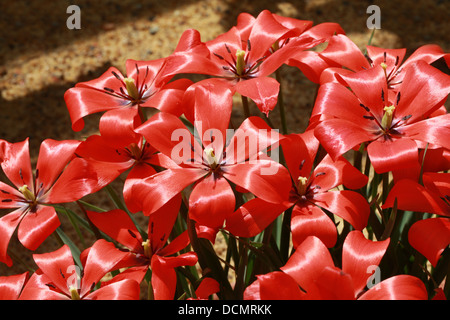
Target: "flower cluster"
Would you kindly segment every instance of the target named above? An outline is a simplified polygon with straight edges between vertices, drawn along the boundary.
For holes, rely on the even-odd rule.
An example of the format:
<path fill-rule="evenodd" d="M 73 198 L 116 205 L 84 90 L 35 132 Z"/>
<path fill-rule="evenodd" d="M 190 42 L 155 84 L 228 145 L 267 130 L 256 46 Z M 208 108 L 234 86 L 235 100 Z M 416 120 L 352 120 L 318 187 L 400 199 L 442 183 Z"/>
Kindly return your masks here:
<path fill-rule="evenodd" d="M 0 299 L 142 299 L 141 284 L 148 284 L 148 299 L 446 299 L 450 291 L 448 278 L 450 233 L 450 118 L 444 104 L 450 91 L 450 76 L 431 65 L 440 58 L 450 64 L 450 56 L 436 45 L 423 45 L 405 60 L 406 49 L 385 49 L 369 45 L 362 52 L 336 23 L 319 23 L 280 16 L 265 10 L 256 17 L 246 13 L 239 14 L 236 26 L 212 40 L 203 42 L 197 30 L 185 30 L 171 56 L 151 61 L 126 61 L 126 76 L 113 66 L 98 78 L 74 85 L 64 96 L 74 132 L 83 130 L 85 116 L 102 112 L 97 133 L 82 140 L 42 141 L 35 169 L 31 165 L 28 140 L 12 143 L 0 139 L 0 165 L 8 181 L 0 183 L 0 208 L 7 211 L 0 219 L 0 262 L 12 267 L 15 255 L 8 249 L 11 238 L 16 236 L 26 249 L 34 251 L 53 233 L 65 244 L 53 252 L 32 255 L 38 270 L 0 278 Z M 280 82 L 282 65 L 296 68 L 319 87 L 307 129 L 302 132 L 288 132 Z M 75 227 L 87 228 L 97 239 L 83 251 L 60 229 L 60 214 L 68 214 Z M 117 207 L 102 209 L 82 198 L 106 189 Z M 244 117 L 239 126 L 231 121 L 232 110 L 241 106 L 233 97 L 241 98 Z M 219 257 L 213 247 L 218 236 L 223 236 L 227 245 L 225 257 Z M 282 130 L 272 127 L 270 117 L 279 110 Z M 82 214 L 69 210 L 64 204 L 77 202 Z M 249 112 L 253 102 L 260 111 L 259 117 Z M 190 74 L 204 75 L 199 81 L 188 80 Z M 110 186 L 117 180 L 123 185 L 119 191 Z M 138 215 L 145 219 L 145 228 L 135 221 Z"/>

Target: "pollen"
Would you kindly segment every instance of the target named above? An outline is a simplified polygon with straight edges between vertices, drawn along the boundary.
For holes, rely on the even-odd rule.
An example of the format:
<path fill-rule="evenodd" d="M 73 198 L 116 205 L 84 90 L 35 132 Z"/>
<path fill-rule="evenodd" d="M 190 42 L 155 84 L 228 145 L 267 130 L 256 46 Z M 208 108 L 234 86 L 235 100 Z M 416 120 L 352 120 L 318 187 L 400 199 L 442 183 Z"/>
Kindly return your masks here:
<path fill-rule="evenodd" d="M 392 106 L 388 106 L 384 107 L 384 113 L 381 124 L 384 129 L 389 129 L 391 126 L 393 118 L 393 115 L 395 110 L 395 106 L 391 105 Z"/>
<path fill-rule="evenodd" d="M 245 56 L 246 52 L 242 50 L 237 50 L 236 53 L 236 74 L 240 76 L 244 74 L 245 68 Z"/>
<path fill-rule="evenodd" d="M 307 187 L 308 178 L 302 176 L 298 177 L 297 186 L 297 188 L 298 194 L 302 196 L 305 195 Z"/>
<path fill-rule="evenodd" d="M 125 78 L 122 80 L 124 80 L 126 87 L 128 95 L 134 99 L 137 100 L 139 99 L 139 92 L 136 86 L 134 79 L 130 78 Z"/>
<path fill-rule="evenodd" d="M 214 169 L 217 165 L 218 164 L 218 160 L 217 159 L 214 151 L 213 148 L 206 148 L 204 151 L 206 156 L 206 160 L 209 165 Z"/>
<path fill-rule="evenodd" d="M 19 190 L 23 195 L 25 199 L 31 202 L 34 202 L 36 199 L 34 195 L 29 189 L 27 185 L 23 185 L 23 186 L 19 188 Z"/>

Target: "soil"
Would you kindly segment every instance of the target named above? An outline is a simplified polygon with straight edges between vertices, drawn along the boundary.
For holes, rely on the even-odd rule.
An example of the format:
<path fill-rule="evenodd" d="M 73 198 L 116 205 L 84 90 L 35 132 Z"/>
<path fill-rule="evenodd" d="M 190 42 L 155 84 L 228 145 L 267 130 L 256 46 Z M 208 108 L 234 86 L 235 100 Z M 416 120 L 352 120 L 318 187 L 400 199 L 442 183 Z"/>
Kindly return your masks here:
<path fill-rule="evenodd" d="M 305 0 L 279 1 L 217 0 L 151 1 L 111 0 L 93 1 L 83 0 L 69 1 L 81 8 L 81 29 L 67 29 L 66 22 L 70 15 L 66 12 L 69 2 L 48 0 L 32 1 L 11 1 L 2 1 L 0 14 L 0 138 L 12 142 L 18 142 L 30 137 L 30 152 L 34 163 L 41 142 L 45 139 L 83 139 L 91 134 L 96 133 L 99 115 L 88 116 L 86 126 L 81 132 L 72 132 L 69 115 L 63 98 L 64 92 L 79 82 L 96 78 L 113 65 L 123 72 L 126 59 L 151 60 L 167 56 L 174 50 L 183 31 L 192 28 L 201 32 L 203 42 L 212 39 L 235 25 L 238 13 L 247 12 L 255 16 L 264 9 L 285 16 L 312 21 L 316 24 L 324 22 L 338 22 L 350 38 L 363 50 L 372 33 L 365 25 L 370 14 L 366 13 L 367 7 L 373 3 L 381 8 L 381 28 L 374 33 L 372 45 L 388 48 L 407 48 L 407 56 L 422 45 L 432 43 L 440 45 L 445 52 L 450 52 L 450 36 L 447 19 L 450 15 L 450 3 L 446 1 L 419 0 L 415 1 L 359 1 Z M 288 126 L 291 132 L 302 132 L 306 126 L 314 100 L 317 86 L 309 81 L 296 68 L 284 67 L 282 83 L 287 114 Z M 33 253 L 21 246 L 14 234 L 9 246 L 10 251 L 17 257 L 12 269 L 0 262 L 0 276 L 16 274 L 27 271 L 27 266 L 34 267 L 32 254 L 52 251 L 61 246 L 56 237 L 50 237 Z M 114 208 L 106 193 L 84 199 L 106 208 Z M 62 227 L 74 240 L 78 237 L 65 216 L 61 216 Z M 223 238 L 216 241 L 216 250 L 223 255 Z M 241 117 L 241 109 L 237 107 L 232 116 L 237 122 Z M 448 68 L 439 60 L 435 66 L 448 73 Z M 279 128 L 278 114 L 273 114 L 272 121 Z M 93 236 L 83 232 L 88 246 Z M 72 209 L 80 214 L 78 206 Z M 253 106 L 252 112 L 257 113 L 257 108 Z"/>

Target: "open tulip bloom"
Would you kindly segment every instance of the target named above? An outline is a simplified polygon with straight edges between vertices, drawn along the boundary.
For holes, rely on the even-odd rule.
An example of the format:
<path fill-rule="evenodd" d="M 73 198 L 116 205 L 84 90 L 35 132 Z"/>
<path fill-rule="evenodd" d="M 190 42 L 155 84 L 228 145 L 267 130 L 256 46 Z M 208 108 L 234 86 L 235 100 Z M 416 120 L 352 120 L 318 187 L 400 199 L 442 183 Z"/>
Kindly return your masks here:
<path fill-rule="evenodd" d="M 98 131 L 78 140 L 42 140 L 35 162 L 29 151 L 29 138 L 17 142 L 0 139 L 0 263 L 8 268 L 24 265 L 26 269 L 0 276 L 0 300 L 183 300 L 183 314 L 189 314 L 191 300 L 446 300 L 450 295 L 450 119 L 446 102 L 450 89 L 449 73 L 434 66 L 438 59 L 450 63 L 450 55 L 435 43 L 421 46 L 408 57 L 407 50 L 366 45 L 364 51 L 334 22 L 319 23 L 283 16 L 264 10 L 255 16 L 241 12 L 235 25 L 215 38 L 202 42 L 199 30 L 186 29 L 171 54 L 151 61 L 127 59 L 123 71 L 112 65 L 98 78 L 78 83 L 64 94 L 73 132 L 83 131 L 85 117 L 100 112 Z M 318 87 L 307 128 L 288 128 L 282 89 L 284 67 L 298 71 Z M 15 237 L 32 256 L 33 267 L 10 242 Z M 59 248 L 46 252 L 48 238 L 56 239 Z M 255 116 L 249 111 L 252 104 L 261 111 Z M 272 124 L 280 120 L 281 132 Z M 223 243 L 223 251 L 214 245 Z M 103 201 L 106 194 L 111 202 Z"/>

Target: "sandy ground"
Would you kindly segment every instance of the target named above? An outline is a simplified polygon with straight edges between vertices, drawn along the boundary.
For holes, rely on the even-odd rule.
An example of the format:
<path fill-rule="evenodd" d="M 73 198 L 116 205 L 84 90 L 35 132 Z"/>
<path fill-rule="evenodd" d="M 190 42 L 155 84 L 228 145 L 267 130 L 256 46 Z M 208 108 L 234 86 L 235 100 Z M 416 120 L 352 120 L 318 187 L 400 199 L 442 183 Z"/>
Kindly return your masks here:
<path fill-rule="evenodd" d="M 30 137 L 31 154 L 34 162 L 41 141 L 48 138 L 57 139 L 81 139 L 97 131 L 98 116 L 87 117 L 84 131 L 73 133 L 63 97 L 65 91 L 78 82 L 93 79 L 101 75 L 111 65 L 124 71 L 125 59 L 150 60 L 170 55 L 183 31 L 190 28 L 199 30 L 204 41 L 212 39 L 233 26 L 239 13 L 246 12 L 256 15 L 265 8 L 275 13 L 304 20 L 311 20 L 316 24 L 323 22 L 338 22 L 352 40 L 362 49 L 367 44 L 372 30 L 366 28 L 367 7 L 374 3 L 381 8 L 381 29 L 376 31 L 372 44 L 387 48 L 408 48 L 407 56 L 421 45 L 432 43 L 440 45 L 446 52 L 450 52 L 450 35 L 448 25 L 450 14 L 450 3 L 446 1 L 337 1 L 325 0 L 281 1 L 216 0 L 152 1 L 115 0 L 95 1 L 81 0 L 69 2 L 81 8 L 81 30 L 69 30 L 66 26 L 68 1 L 57 0 L 21 1 L 2 1 L 0 6 L 0 138 L 12 142 L 18 142 Z M 283 68 L 283 79 L 282 83 L 288 116 L 288 128 L 294 132 L 300 132 L 305 128 L 314 99 L 316 85 L 310 82 L 295 68 Z M 9 247 L 26 265 L 33 266 L 30 252 L 22 247 L 14 236 Z M 0 263 L 0 275 L 18 274 L 27 270 L 24 264 L 17 261 L 12 269 Z M 59 248 L 59 242 L 51 236 L 36 252 L 46 252 Z M 93 199 L 97 204 L 112 207 L 104 193 L 101 198 Z M 67 219 L 61 216 L 65 230 L 70 231 Z M 219 238 L 216 248 L 222 254 L 223 246 Z M 240 117 L 242 112 L 238 109 L 233 112 L 233 117 Z M 272 121 L 276 126 L 280 123 L 275 113 Z M 437 62 L 436 66 L 447 72 L 446 66 Z"/>

